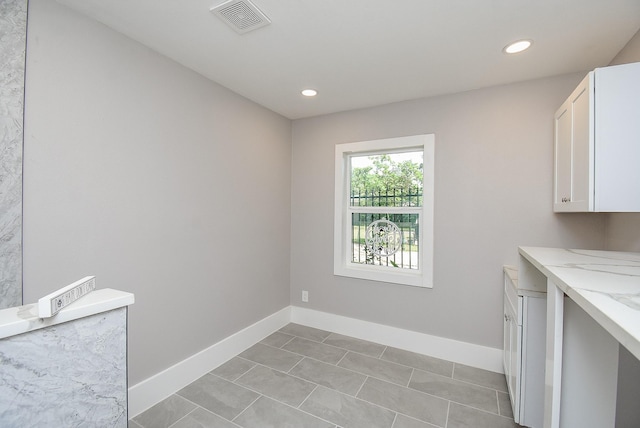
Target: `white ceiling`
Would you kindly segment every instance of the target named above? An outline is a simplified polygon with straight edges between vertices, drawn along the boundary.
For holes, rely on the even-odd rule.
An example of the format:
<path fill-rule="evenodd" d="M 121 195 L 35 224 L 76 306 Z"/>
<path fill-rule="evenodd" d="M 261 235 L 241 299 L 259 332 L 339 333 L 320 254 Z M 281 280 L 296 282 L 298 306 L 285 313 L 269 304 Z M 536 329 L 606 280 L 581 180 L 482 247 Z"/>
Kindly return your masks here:
<path fill-rule="evenodd" d="M 608 64 L 640 28 L 640 0 L 273 0 L 252 0 L 273 21 L 270 25 L 242 35 L 237 34 L 208 9 L 224 0 L 58 0 L 188 67 L 237 93 L 289 118 L 294 119 L 418 98 L 457 92 L 554 75 L 587 70 Z M 534 39 L 534 46 L 528 51 L 512 56 L 503 55 L 502 49 L 507 43 L 522 38 Z M 300 90 L 306 87 L 318 89 L 319 95 L 312 99 L 301 97 Z"/>

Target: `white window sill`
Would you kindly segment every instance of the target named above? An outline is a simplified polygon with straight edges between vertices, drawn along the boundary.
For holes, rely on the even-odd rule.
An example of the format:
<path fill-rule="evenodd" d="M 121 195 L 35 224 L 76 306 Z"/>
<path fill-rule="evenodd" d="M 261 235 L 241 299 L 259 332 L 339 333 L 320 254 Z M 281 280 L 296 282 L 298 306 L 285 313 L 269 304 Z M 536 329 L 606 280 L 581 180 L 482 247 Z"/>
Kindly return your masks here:
<path fill-rule="evenodd" d="M 334 266 L 334 275 L 383 282 L 427 288 L 432 288 L 433 284 L 420 272 L 390 272 L 391 268 L 384 266 L 362 265 L 363 266 L 354 265 L 352 266 Z"/>

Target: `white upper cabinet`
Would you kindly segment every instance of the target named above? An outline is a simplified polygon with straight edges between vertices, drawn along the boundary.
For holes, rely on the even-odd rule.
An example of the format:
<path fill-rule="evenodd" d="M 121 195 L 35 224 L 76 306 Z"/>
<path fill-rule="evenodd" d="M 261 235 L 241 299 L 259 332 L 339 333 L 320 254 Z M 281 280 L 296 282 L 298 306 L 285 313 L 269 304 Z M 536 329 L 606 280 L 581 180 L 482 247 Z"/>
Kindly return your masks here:
<path fill-rule="evenodd" d="M 555 117 L 554 212 L 640 212 L 640 63 L 628 64 L 597 69 L 589 73 L 557 111 Z"/>

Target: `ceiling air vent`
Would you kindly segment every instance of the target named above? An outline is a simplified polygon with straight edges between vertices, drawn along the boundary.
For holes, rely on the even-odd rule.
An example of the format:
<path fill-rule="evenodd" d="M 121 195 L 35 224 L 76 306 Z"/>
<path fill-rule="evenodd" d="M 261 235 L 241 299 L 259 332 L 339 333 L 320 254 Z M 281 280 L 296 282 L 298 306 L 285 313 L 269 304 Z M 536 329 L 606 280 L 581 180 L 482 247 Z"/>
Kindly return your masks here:
<path fill-rule="evenodd" d="M 243 34 L 256 29 L 270 24 L 272 22 L 255 5 L 248 0 L 230 0 L 209 9 L 219 17 L 234 30 L 239 34 Z"/>

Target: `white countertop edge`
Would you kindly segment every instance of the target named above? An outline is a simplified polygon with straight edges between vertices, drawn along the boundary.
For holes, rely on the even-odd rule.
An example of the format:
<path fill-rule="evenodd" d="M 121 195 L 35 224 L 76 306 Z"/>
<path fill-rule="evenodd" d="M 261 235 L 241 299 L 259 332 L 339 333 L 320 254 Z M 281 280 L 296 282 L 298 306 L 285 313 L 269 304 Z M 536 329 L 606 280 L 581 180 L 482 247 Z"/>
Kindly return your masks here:
<path fill-rule="evenodd" d="M 52 318 L 38 318 L 38 307 L 37 303 L 0 310 L 0 339 L 2 339 L 74 320 L 119 308 L 133 304 L 135 300 L 133 293 L 106 288 L 96 290 L 81 298 L 62 310 Z"/>
<path fill-rule="evenodd" d="M 638 359 L 640 360 L 640 335 L 638 330 L 638 324 L 634 322 L 628 323 L 629 316 L 628 309 L 614 301 L 605 298 L 601 295 L 587 290 L 569 290 L 568 296 L 574 301 L 601 326 L 608 332 L 621 344 Z M 637 318 L 637 313 L 630 316 Z"/>
<path fill-rule="evenodd" d="M 562 277 L 562 266 L 552 265 L 543 265 L 543 261 L 536 259 L 535 252 L 563 251 L 563 249 L 558 249 L 538 247 L 519 247 L 519 253 L 538 269 L 601 326 L 638 359 L 640 359 L 640 336 L 637 332 L 637 327 L 640 315 L 637 311 L 627 312 L 623 307 L 618 305 L 610 299 L 603 299 L 589 290 L 583 290 L 578 286 L 567 283 Z M 593 258 L 599 255 L 613 254 L 625 255 L 629 254 L 638 255 L 634 253 L 577 250 L 586 253 L 593 253 L 584 255 Z M 626 316 L 620 317 L 620 310 L 624 310 Z"/>

